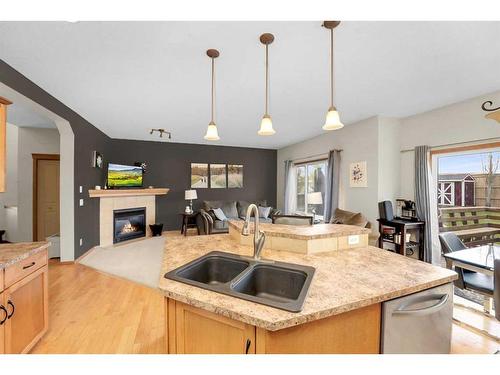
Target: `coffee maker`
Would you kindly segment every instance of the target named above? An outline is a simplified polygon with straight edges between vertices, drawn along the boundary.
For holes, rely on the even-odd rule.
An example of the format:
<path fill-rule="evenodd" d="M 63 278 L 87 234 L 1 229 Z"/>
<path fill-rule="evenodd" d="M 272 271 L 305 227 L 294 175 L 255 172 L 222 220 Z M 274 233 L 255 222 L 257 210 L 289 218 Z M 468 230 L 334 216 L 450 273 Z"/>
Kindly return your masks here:
<path fill-rule="evenodd" d="M 414 202 L 410 200 L 401 199 L 397 199 L 396 202 L 396 217 L 403 220 L 417 221 L 418 220 L 416 212 L 415 202 Z"/>

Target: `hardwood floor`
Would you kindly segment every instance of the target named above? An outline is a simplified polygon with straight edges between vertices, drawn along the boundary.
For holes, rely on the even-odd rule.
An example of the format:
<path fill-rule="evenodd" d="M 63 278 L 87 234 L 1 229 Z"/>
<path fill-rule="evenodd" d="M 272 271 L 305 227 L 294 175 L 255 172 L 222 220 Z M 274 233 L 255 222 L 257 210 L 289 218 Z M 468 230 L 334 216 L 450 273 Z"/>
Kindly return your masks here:
<path fill-rule="evenodd" d="M 51 261 L 49 265 L 49 330 L 39 343 L 32 349 L 31 353 L 45 353 L 58 354 L 75 353 L 79 354 L 124 353 L 164 353 L 164 314 L 163 297 L 159 291 L 125 280 L 103 274 L 79 264 L 61 264 Z"/>
<path fill-rule="evenodd" d="M 49 264 L 49 330 L 39 343 L 32 349 L 31 353 L 64 354 L 75 353 L 79 354 L 124 353 L 164 353 L 164 314 L 163 297 L 159 291 L 128 281 L 104 274 L 78 264 L 62 264 L 52 261 Z M 452 346 L 451 353 L 456 354 L 490 354 L 500 349 L 500 343 L 492 339 L 457 324 L 453 324 Z"/>

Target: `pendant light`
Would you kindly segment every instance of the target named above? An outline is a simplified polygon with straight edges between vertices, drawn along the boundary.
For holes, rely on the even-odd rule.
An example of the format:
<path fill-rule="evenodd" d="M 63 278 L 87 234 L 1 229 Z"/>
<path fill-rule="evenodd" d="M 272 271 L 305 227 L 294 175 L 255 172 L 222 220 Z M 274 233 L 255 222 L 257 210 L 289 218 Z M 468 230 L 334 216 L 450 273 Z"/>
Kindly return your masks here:
<path fill-rule="evenodd" d="M 215 104 L 215 58 L 219 57 L 219 52 L 215 49 L 209 49 L 206 53 L 211 59 L 211 120 L 208 126 L 207 131 L 204 137 L 205 140 L 214 141 L 220 140 L 218 133 L 217 127 L 214 120 Z"/>
<path fill-rule="evenodd" d="M 326 118 L 325 124 L 323 126 L 323 130 L 337 130 L 343 128 L 344 126 L 340 120 L 339 114 L 334 104 L 334 59 L 333 55 L 334 45 L 334 37 L 333 32 L 336 27 L 340 24 L 340 21 L 324 21 L 322 26 L 330 30 L 330 63 L 331 93 L 331 97 L 330 106 L 327 113 Z"/>
<path fill-rule="evenodd" d="M 260 42 L 265 45 L 265 113 L 262 119 L 258 135 L 265 136 L 274 135 L 275 131 L 273 127 L 271 118 L 268 112 L 268 108 L 269 80 L 269 72 L 268 51 L 268 47 L 274 40 L 273 34 L 265 33 L 260 36 Z"/>

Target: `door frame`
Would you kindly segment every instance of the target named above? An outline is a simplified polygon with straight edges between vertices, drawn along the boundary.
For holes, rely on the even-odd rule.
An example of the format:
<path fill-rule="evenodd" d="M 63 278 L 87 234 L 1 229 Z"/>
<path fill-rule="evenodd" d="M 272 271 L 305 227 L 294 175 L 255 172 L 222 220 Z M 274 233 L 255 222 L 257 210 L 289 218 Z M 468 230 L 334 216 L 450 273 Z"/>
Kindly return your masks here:
<path fill-rule="evenodd" d="M 38 183 L 37 179 L 38 171 L 38 160 L 55 160 L 60 161 L 60 154 L 46 154 L 32 153 L 33 165 L 33 223 L 33 229 L 32 235 L 33 241 L 38 241 L 37 235 L 38 223 L 37 225 L 38 203 L 38 196 L 37 191 Z"/>

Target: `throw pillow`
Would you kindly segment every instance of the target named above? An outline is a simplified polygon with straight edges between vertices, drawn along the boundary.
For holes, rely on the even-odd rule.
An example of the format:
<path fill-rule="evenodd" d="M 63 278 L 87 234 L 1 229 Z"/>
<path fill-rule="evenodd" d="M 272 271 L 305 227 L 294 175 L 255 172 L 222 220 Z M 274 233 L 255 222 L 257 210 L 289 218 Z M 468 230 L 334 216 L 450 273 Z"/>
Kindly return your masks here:
<path fill-rule="evenodd" d="M 367 225 L 368 221 L 361 213 L 357 213 L 357 214 L 353 216 L 348 220 L 344 222 L 344 224 L 357 226 L 364 227 Z"/>
<path fill-rule="evenodd" d="M 262 218 L 268 218 L 272 208 L 270 207 L 264 207 L 260 206 L 258 207 L 259 213 L 259 217 Z"/>
<path fill-rule="evenodd" d="M 212 210 L 214 213 L 214 214 L 218 220 L 223 221 L 227 220 L 227 218 L 225 214 L 224 213 L 221 208 L 215 208 Z"/>

